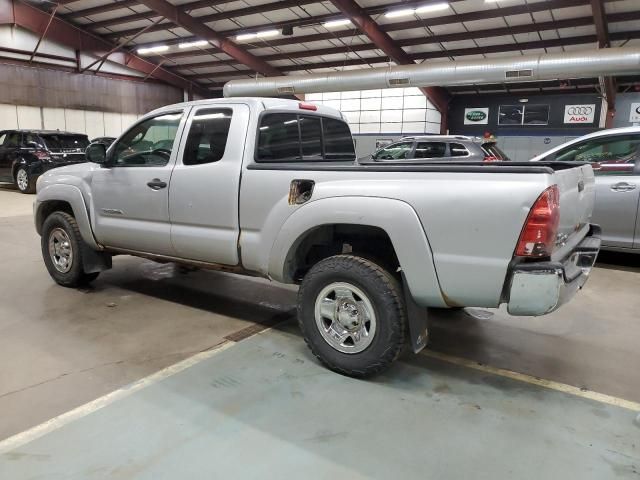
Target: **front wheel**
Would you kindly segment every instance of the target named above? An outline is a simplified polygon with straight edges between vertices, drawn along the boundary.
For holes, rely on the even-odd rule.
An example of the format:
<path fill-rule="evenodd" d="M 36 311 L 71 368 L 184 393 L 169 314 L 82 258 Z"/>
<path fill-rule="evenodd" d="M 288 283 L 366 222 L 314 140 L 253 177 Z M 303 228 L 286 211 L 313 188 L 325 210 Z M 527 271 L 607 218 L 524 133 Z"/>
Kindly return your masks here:
<path fill-rule="evenodd" d="M 83 268 L 82 255 L 82 248 L 87 248 L 82 240 L 75 218 L 67 213 L 58 211 L 53 213 L 46 218 L 42 228 L 41 247 L 44 262 L 50 275 L 58 284 L 68 287 L 75 287 L 87 284 L 99 276 L 99 272 L 85 273 Z"/>
<path fill-rule="evenodd" d="M 19 167 L 16 173 L 15 178 L 15 182 L 16 186 L 20 192 L 27 194 L 35 192 L 35 182 L 33 178 L 29 174 L 27 170 L 23 167 Z"/>
<path fill-rule="evenodd" d="M 349 376 L 362 377 L 373 375 L 388 367 L 399 355 L 405 343 L 406 315 L 402 292 L 399 282 L 388 272 L 369 260 L 351 255 L 337 255 L 318 262 L 304 277 L 298 295 L 298 320 L 305 340 L 314 355 L 330 369 Z"/>

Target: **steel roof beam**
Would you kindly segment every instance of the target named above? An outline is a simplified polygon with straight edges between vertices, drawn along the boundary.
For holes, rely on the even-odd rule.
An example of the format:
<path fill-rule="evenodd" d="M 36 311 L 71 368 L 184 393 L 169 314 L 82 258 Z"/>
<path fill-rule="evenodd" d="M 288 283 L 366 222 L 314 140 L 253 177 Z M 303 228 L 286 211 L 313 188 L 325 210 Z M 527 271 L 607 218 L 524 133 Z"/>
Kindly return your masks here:
<path fill-rule="evenodd" d="M 610 47 L 610 39 L 607 18 L 605 11 L 604 0 L 591 0 L 591 5 L 598 43 L 599 48 L 606 48 Z M 614 78 L 610 76 L 602 76 L 600 80 L 608 108 L 605 126 L 610 127 L 615 113 L 615 104 L 617 89 Z"/>
<path fill-rule="evenodd" d="M 94 55 L 99 56 L 113 48 L 113 44 L 103 39 L 88 33 L 57 17 L 52 20 L 47 33 L 48 40 Z M 49 14 L 29 4 L 16 0 L 0 0 L 0 12 L 4 12 L 0 17 L 0 23 L 11 23 L 38 35 L 42 35 L 50 18 Z M 156 68 L 157 64 L 125 52 L 109 57 L 109 60 L 145 74 L 152 72 L 155 78 L 182 89 L 187 89 L 192 84 L 192 80 L 187 79 L 166 69 Z M 198 87 L 199 94 L 206 95 L 207 91 Z"/>
<path fill-rule="evenodd" d="M 593 24 L 593 18 L 589 16 L 579 18 L 520 25 L 512 27 L 506 27 L 447 34 L 436 35 L 428 37 L 396 40 L 396 44 L 402 47 L 407 46 L 424 45 L 481 38 L 487 38 L 505 35 L 528 33 L 589 25 Z M 304 50 L 279 53 L 262 56 L 265 61 L 272 61 L 303 58 L 352 52 L 369 51 L 379 49 L 376 45 L 368 43 L 348 46 L 331 47 L 312 50 Z M 234 60 L 220 60 L 218 61 L 196 62 L 175 65 L 180 69 L 211 67 L 236 64 Z M 189 51 L 183 52 L 169 53 L 162 56 L 172 59 L 183 57 L 191 57 L 201 55 L 210 55 L 211 52 Z"/>
<path fill-rule="evenodd" d="M 359 30 L 367 36 L 375 45 L 386 53 L 396 64 L 401 65 L 413 64 L 414 62 L 406 52 L 399 46 L 395 42 L 386 32 L 382 31 L 376 22 L 353 0 L 331 0 L 335 7 L 337 8 L 357 26 Z M 420 89 L 434 105 L 442 115 L 443 125 L 446 125 L 446 116 L 448 108 L 449 96 L 445 89 L 438 87 L 421 87 Z M 446 129 L 442 125 L 441 128 Z"/>
<path fill-rule="evenodd" d="M 202 23 L 196 18 L 192 17 L 177 7 L 165 0 L 140 0 L 140 2 L 152 10 L 184 28 L 201 39 L 208 41 L 220 50 L 255 71 L 268 76 L 278 76 L 283 74 L 280 71 L 263 60 L 255 56 L 236 44 L 232 41 L 224 37 L 209 27 Z"/>
<path fill-rule="evenodd" d="M 427 19 L 391 23 L 379 26 L 384 32 L 388 32 L 442 25 L 481 20 L 486 20 L 508 16 L 539 12 L 554 9 L 589 5 L 589 0 L 551 0 L 532 4 L 498 8 L 431 18 Z M 269 39 L 268 43 L 263 44 L 257 44 L 253 48 L 265 46 L 277 46 L 306 43 L 316 41 L 351 37 L 355 34 L 353 27 L 342 30 L 276 39 Z M 274 23 L 250 27 L 236 28 L 218 32 L 228 38 L 248 31 L 256 31 L 270 28 L 274 28 Z M 336 18 L 336 14 L 327 14 L 320 16 L 279 23 L 288 24 L 297 22 L 301 25 L 317 24 L 332 18 Z M 160 44 L 173 45 L 182 42 L 197 40 L 196 36 L 177 39 L 171 39 L 137 45 L 143 47 Z M 113 34 L 105 35 L 109 37 L 116 37 L 123 32 L 118 32 Z M 372 8 L 362 9 L 371 16 Z M 387 9 L 378 11 L 379 14 Z"/>

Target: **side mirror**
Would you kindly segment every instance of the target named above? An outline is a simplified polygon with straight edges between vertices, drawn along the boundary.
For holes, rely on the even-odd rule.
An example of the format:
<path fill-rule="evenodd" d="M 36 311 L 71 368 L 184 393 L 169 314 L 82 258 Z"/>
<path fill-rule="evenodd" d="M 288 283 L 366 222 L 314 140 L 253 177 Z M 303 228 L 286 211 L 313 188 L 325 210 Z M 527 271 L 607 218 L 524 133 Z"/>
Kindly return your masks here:
<path fill-rule="evenodd" d="M 88 161 L 96 164 L 105 165 L 107 162 L 106 148 L 104 144 L 100 143 L 91 143 L 86 149 L 85 154 Z"/>

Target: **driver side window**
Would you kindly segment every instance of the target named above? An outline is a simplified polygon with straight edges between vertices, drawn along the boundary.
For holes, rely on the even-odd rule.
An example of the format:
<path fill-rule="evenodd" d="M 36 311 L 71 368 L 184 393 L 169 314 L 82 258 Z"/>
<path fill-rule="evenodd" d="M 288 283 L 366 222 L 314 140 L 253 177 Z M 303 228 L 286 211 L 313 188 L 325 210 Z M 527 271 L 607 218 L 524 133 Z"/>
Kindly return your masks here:
<path fill-rule="evenodd" d="M 175 139 L 182 116 L 182 112 L 165 114 L 151 118 L 137 124 L 127 132 L 115 146 L 113 154 L 113 165 L 126 167 L 131 166 L 139 167 L 150 166 L 164 166 L 169 162 Z"/>

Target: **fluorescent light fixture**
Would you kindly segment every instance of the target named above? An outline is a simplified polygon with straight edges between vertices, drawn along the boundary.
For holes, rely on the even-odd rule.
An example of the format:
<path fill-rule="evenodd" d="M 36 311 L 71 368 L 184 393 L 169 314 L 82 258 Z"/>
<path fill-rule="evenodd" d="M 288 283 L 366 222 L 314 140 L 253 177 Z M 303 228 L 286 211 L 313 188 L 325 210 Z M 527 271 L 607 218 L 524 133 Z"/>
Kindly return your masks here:
<path fill-rule="evenodd" d="M 292 119 L 294 120 L 289 120 L 282 123 L 286 124 L 293 124 L 298 122 L 298 120 L 296 119 Z"/>
<path fill-rule="evenodd" d="M 385 16 L 387 18 L 393 18 L 405 16 L 412 15 L 415 13 L 415 9 L 402 9 L 398 10 L 393 10 L 386 13 Z"/>
<path fill-rule="evenodd" d="M 236 40 L 239 41 L 249 40 L 252 39 L 256 38 L 256 34 L 254 33 L 249 33 L 245 34 L 241 34 L 236 36 Z"/>
<path fill-rule="evenodd" d="M 263 38 L 276 36 L 280 34 L 280 30 L 274 29 L 272 30 L 268 30 L 259 32 L 255 35 L 259 38 Z"/>
<path fill-rule="evenodd" d="M 156 46 L 145 48 L 141 48 L 137 50 L 137 53 L 143 55 L 151 53 L 155 53 L 167 51 L 170 47 L 166 45 L 159 45 L 161 46 Z"/>
<path fill-rule="evenodd" d="M 348 25 L 352 24 L 351 20 L 349 19 L 337 19 L 339 20 L 334 20 L 323 23 L 324 28 L 330 28 Z"/>
<path fill-rule="evenodd" d="M 449 4 L 445 2 L 440 2 L 442 3 L 438 3 L 426 5 L 416 8 L 415 12 L 419 14 L 422 13 L 426 13 L 444 10 L 449 8 Z"/>
<path fill-rule="evenodd" d="M 181 43 L 177 46 L 181 49 L 194 47 L 203 46 L 207 45 L 209 43 L 205 40 L 197 40 L 199 41 L 194 41 Z"/>

